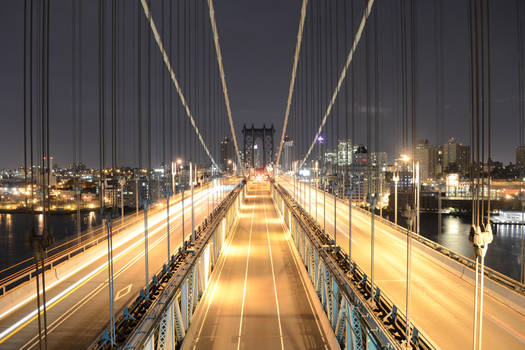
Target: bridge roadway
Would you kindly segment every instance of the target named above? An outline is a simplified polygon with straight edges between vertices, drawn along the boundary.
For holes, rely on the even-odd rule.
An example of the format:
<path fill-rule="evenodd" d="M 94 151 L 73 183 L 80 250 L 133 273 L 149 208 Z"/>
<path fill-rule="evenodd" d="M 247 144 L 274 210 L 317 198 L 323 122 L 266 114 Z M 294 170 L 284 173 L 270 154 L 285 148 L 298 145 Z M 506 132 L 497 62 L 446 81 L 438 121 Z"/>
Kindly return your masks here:
<path fill-rule="evenodd" d="M 90 260 L 84 258 L 94 247 L 64 263 L 81 262 L 82 268 L 72 275 L 62 279 L 53 288 L 46 288 L 47 297 L 48 349 L 82 349 L 90 345 L 103 330 L 109 321 L 108 281 L 107 262 L 107 248 Z M 115 307 L 117 312 L 132 301 L 145 285 L 144 232 L 144 222 L 140 220 L 114 237 L 113 248 L 115 283 L 114 290 L 116 294 Z M 12 303 L 12 311 L 0 316 L 0 349 L 38 349 L 38 329 L 36 309 L 36 286 L 32 287 L 30 296 L 26 295 L 20 297 L 20 305 L 16 302 Z M 149 236 L 149 279 L 160 269 L 167 259 L 166 211 L 165 204 L 151 207 L 148 217 Z M 200 224 L 208 213 L 208 199 L 211 209 L 214 205 L 213 199 L 220 199 L 219 186 L 195 190 L 194 205 L 195 225 Z M 170 247 L 173 253 L 178 249 L 182 240 L 180 199 L 175 198 L 170 204 Z M 186 240 L 191 232 L 191 199 L 187 196 L 184 202 Z M 238 179 L 230 179 L 226 187 L 231 188 Z M 0 307 L 5 310 L 5 299 L 0 297 Z M 107 242 L 102 242 L 100 246 L 107 247 Z"/>
<path fill-rule="evenodd" d="M 467 349 L 472 347 L 474 303 L 474 287 L 472 282 L 461 278 L 443 268 L 435 259 L 424 252 L 417 241 L 412 246 L 412 276 L 410 314 L 413 322 L 421 329 L 442 349 Z M 406 238 L 392 228 L 375 220 L 375 244 L 374 281 L 404 313 L 406 302 Z M 525 316 L 484 292 L 483 349 L 525 349 Z M 352 214 L 352 258 L 370 277 L 371 249 L 370 217 L 363 213 L 353 209 Z M 337 243 L 348 253 L 348 202 L 337 201 Z M 312 186 L 311 195 L 307 185 L 303 193 L 301 184 L 300 202 L 305 210 L 310 210 L 309 201 L 311 201 L 311 214 L 315 219 L 315 190 Z M 326 230 L 330 233 L 334 233 L 334 204 L 333 195 L 326 194 Z M 323 227 L 323 196 L 320 190 L 317 196 L 317 220 Z M 292 195 L 294 190 L 293 180 L 287 177 L 279 177 L 278 182 Z M 525 309 L 525 299 L 523 305 Z"/>
<path fill-rule="evenodd" d="M 320 323 L 299 272 L 299 268 L 293 257 L 288 233 L 284 229 L 280 218 L 273 205 L 268 182 L 257 182 L 248 184 L 246 201 L 242 207 L 239 223 L 234 229 L 231 242 L 214 271 L 211 282 L 195 316 L 182 349 L 323 349 L 328 348 Z"/>

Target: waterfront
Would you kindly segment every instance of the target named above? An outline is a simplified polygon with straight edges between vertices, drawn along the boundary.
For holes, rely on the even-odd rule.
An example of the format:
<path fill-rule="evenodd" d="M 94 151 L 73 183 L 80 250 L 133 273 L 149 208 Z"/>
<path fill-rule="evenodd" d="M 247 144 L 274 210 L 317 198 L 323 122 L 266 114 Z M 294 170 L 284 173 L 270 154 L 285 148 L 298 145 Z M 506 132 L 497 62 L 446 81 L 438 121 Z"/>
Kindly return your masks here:
<path fill-rule="evenodd" d="M 489 247 L 486 258 L 486 265 L 516 280 L 520 280 L 521 247 L 522 241 L 521 237 L 522 227 L 515 225 L 499 225 L 494 232 L 494 241 Z M 473 258 L 472 244 L 468 240 L 470 225 L 470 219 L 453 215 L 443 215 L 443 229 L 439 239 L 437 227 L 438 215 L 434 213 L 421 213 L 421 234 L 426 237 L 466 257 Z M 0 256 L 0 270 L 10 266 L 32 256 L 32 250 L 26 246 L 26 239 L 31 231 L 31 214 L 0 214 L 0 244 L 3 252 Z M 66 215 L 50 215 L 50 230 L 55 235 L 56 245 L 76 238 L 76 213 Z M 81 213 L 82 231 L 87 232 L 100 224 L 100 216 L 98 211 Z M 41 230 L 42 217 L 38 214 L 35 223 L 36 229 Z M 398 223 L 403 224 L 403 219 L 400 215 Z"/>
<path fill-rule="evenodd" d="M 421 235 L 438 243 L 468 258 L 474 259 L 472 244 L 469 240 L 469 235 L 471 224 L 471 218 L 463 216 L 458 216 L 451 214 L 442 214 L 442 233 L 438 238 L 438 213 L 426 213 L 421 213 L 421 222 L 420 229 Z M 487 266 L 516 280 L 520 281 L 521 255 L 521 250 L 523 226 L 515 225 L 499 225 L 494 228 L 493 234 L 494 240 L 489 246 L 485 260 Z M 398 216 L 399 224 L 405 226 L 403 217 Z"/>
<path fill-rule="evenodd" d="M 18 213 L 14 214 L 0 214 L 0 245 L 2 248 L 2 254 L 0 254 L 0 270 L 26 259 L 32 257 L 32 251 L 27 243 L 29 237 L 33 228 L 32 218 L 32 214 L 25 214 Z M 76 213 L 72 214 L 56 215 L 49 215 L 49 224 L 50 232 L 55 236 L 55 246 L 75 238 L 77 236 L 76 227 Z M 81 227 L 83 232 L 88 232 L 101 224 L 99 211 L 81 212 Z M 42 232 L 43 216 L 37 213 L 34 227 L 37 232 Z"/>

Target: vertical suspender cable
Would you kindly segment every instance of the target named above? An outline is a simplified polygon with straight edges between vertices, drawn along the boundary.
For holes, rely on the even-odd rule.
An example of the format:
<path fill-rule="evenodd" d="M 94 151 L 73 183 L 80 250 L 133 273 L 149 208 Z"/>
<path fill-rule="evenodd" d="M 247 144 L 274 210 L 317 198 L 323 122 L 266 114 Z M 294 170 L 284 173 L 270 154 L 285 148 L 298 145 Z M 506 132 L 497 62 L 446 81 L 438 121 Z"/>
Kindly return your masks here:
<path fill-rule="evenodd" d="M 208 0 L 209 14 L 213 32 L 218 65 L 221 79 L 224 97 L 224 100 L 228 117 L 237 157 L 238 164 L 244 175 L 244 168 L 241 163 L 240 155 L 238 147 L 236 135 L 232 117 L 230 104 L 223 66 L 221 48 L 220 49 L 219 39 L 215 17 L 215 12 L 213 4 L 213 0 Z"/>
<path fill-rule="evenodd" d="M 343 81 L 344 81 L 349 66 L 353 59 L 354 54 L 358 44 L 360 40 L 367 20 L 370 14 L 372 7 L 374 3 L 374 0 L 369 0 L 367 4 L 362 18 L 352 46 L 349 52 L 344 66 L 341 72 L 337 85 L 332 94 L 332 96 L 325 112 L 320 126 L 309 148 L 306 154 L 303 159 L 300 163 L 301 168 L 308 157 L 312 150 L 315 144 L 315 142 L 320 135 L 328 117 L 329 116 L 338 94 Z"/>
<path fill-rule="evenodd" d="M 217 166 L 217 165 L 207 146 L 204 141 L 199 129 L 197 126 L 194 118 L 190 111 L 189 107 L 187 103 L 178 81 L 173 70 L 161 39 L 159 35 L 148 4 L 146 0 L 141 0 L 141 2 L 145 15 L 147 19 L 153 35 L 163 58 L 163 60 L 170 74 L 173 83 L 179 95 L 180 100 L 184 108 L 192 126 L 197 136 L 207 155 L 211 160 L 213 165 Z"/>

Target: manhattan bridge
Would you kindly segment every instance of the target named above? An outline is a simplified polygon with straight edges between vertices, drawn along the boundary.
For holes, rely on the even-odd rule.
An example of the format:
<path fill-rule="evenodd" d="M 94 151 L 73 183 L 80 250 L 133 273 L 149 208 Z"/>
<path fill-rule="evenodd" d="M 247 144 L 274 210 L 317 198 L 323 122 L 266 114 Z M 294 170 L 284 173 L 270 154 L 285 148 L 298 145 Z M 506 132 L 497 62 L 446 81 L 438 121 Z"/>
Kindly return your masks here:
<path fill-rule="evenodd" d="M 19 143 L 3 150 L 21 154 L 17 210 L 26 214 L 25 254 L 0 271 L 0 349 L 525 349 L 525 283 L 484 265 L 493 240 L 491 170 L 498 117 L 494 112 L 497 71 L 503 63 L 493 57 L 502 39 L 495 23 L 498 2 L 485 0 L 444 1 L 297 0 L 295 47 L 290 47 L 286 92 L 279 126 L 265 120 L 238 121 L 232 110 L 226 67 L 231 67 L 223 58 L 221 26 L 233 24 L 216 21 L 217 2 L 210 0 L 61 0 L 17 0 L 7 12 L 16 19 L 18 51 L 3 54 L 17 56 L 21 111 L 15 117 Z M 458 173 L 465 170 L 470 196 L 465 205 L 473 217 L 468 242 L 472 254 L 468 256 L 423 236 L 421 192 L 431 169 L 423 165 L 419 140 L 424 129 L 441 141 L 453 89 L 465 89 L 465 97 L 455 101 L 465 112 L 457 127 L 466 129 L 471 146 L 455 160 Z M 512 17 L 507 18 L 510 39 L 517 48 L 517 89 L 519 146 L 525 145 L 525 3 L 512 0 Z M 449 67 L 466 66 L 466 75 L 453 78 L 461 86 L 451 86 Z M 75 224 L 67 227 L 55 224 L 56 216 L 70 214 Z M 459 53 L 448 43 L 463 35 L 466 44 Z M 391 143 L 394 160 L 386 165 L 381 153 Z M 69 154 L 69 165 L 59 167 L 57 154 Z M 450 34 L 446 27 L 453 19 L 461 31 Z M 440 197 L 448 185 L 436 180 Z M 430 89 L 436 101 L 421 98 Z"/>

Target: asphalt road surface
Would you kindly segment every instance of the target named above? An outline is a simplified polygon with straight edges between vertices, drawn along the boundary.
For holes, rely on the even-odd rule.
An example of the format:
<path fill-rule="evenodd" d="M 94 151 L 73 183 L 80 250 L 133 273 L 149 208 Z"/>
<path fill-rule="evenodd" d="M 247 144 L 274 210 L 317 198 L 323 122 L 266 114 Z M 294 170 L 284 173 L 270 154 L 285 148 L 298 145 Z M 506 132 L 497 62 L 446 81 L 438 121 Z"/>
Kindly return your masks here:
<path fill-rule="evenodd" d="M 320 327 L 320 323 L 305 288 L 291 250 L 291 243 L 289 235 L 284 229 L 280 218 L 273 205 L 268 182 L 254 182 L 248 184 L 246 200 L 243 205 L 239 222 L 233 234 L 231 243 L 214 272 L 214 279 L 208 289 L 190 328 L 192 335 L 183 345 L 184 349 L 325 349 L 326 339 Z"/>

